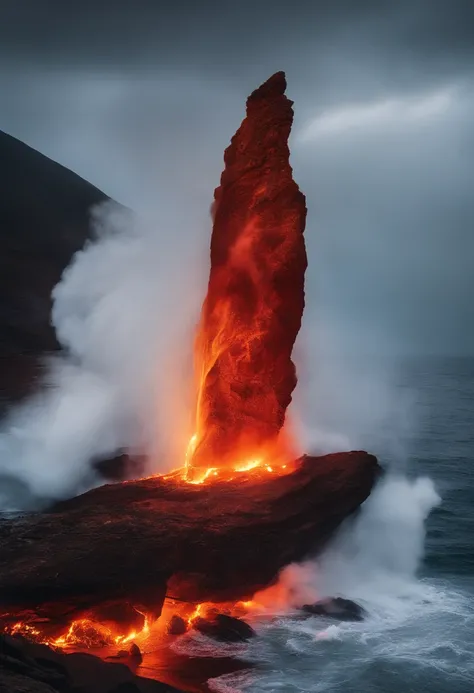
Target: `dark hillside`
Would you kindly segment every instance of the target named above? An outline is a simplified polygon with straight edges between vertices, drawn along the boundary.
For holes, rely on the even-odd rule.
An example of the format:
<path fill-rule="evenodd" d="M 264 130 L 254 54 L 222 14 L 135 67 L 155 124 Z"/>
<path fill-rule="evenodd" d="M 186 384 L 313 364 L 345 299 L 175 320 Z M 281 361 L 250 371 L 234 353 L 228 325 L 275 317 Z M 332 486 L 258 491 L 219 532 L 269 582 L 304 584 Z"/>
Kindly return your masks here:
<path fill-rule="evenodd" d="M 17 400 L 29 391 L 38 371 L 39 356 L 59 348 L 50 323 L 51 292 L 74 253 L 83 246 L 90 233 L 89 212 L 92 206 L 107 199 L 106 195 L 74 173 L 5 133 L 0 132 L 0 414 L 2 410 L 1 402 Z"/>

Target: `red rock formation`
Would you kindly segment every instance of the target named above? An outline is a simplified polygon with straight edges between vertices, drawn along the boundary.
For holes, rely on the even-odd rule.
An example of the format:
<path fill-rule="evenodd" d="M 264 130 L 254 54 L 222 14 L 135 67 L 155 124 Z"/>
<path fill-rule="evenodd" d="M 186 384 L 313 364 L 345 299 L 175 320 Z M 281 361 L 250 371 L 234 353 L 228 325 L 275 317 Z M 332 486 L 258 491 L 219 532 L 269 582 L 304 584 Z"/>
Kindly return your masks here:
<path fill-rule="evenodd" d="M 307 261 L 303 234 L 306 216 L 305 198 L 292 178 L 288 143 L 293 117 L 292 102 L 285 96 L 286 82 L 284 72 L 278 72 L 252 93 L 247 102 L 247 115 L 224 154 L 225 167 L 212 210 L 214 220 L 211 244 L 211 269 L 207 296 L 203 306 L 196 343 L 196 365 L 198 388 L 195 447 L 191 462 L 194 467 L 220 467 L 261 455 L 262 449 L 274 444 L 283 425 L 296 383 L 295 367 L 291 359 L 292 349 L 300 327 L 304 305 L 304 277 Z"/>

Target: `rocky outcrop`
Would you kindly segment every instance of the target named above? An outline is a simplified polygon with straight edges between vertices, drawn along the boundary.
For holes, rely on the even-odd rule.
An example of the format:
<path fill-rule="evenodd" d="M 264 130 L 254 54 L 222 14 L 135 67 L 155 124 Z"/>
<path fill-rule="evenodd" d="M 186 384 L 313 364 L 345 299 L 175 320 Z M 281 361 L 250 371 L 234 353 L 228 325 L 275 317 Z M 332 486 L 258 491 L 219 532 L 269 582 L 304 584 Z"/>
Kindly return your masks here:
<path fill-rule="evenodd" d="M 89 218 L 90 208 L 108 199 L 105 194 L 72 172 L 7 134 L 0 131 L 0 416 L 8 404 L 28 394 L 34 387 L 41 373 L 41 356 L 59 348 L 50 319 L 52 290 L 75 252 L 83 247 L 90 235 Z"/>
<path fill-rule="evenodd" d="M 197 618 L 192 624 L 193 628 L 206 636 L 221 642 L 245 642 L 256 636 L 256 631 L 247 623 L 241 619 L 220 613 L 216 613 L 209 616 Z"/>
<path fill-rule="evenodd" d="M 224 154 L 225 168 L 215 193 L 209 284 L 196 339 L 196 367 L 199 391 L 196 426 L 196 443 L 192 461 L 193 467 L 217 467 L 245 458 L 249 450 L 256 451 L 277 439 L 296 384 L 296 373 L 291 357 L 293 346 L 300 327 L 304 305 L 304 276 L 307 264 L 304 236 L 306 213 L 305 198 L 293 179 L 288 141 L 293 119 L 292 102 L 285 96 L 286 82 L 284 73 L 279 71 L 248 97 L 246 116 Z"/>
<path fill-rule="evenodd" d="M 331 618 L 342 621 L 362 621 L 368 615 L 363 607 L 352 600 L 340 597 L 332 597 L 319 601 L 315 603 L 302 605 L 301 610 L 308 615 L 319 616 Z"/>
<path fill-rule="evenodd" d="M 28 614 L 65 623 L 101 605 L 129 602 L 141 611 L 159 615 L 165 595 L 196 602 L 246 599 L 272 582 L 282 567 L 321 549 L 339 526 L 368 497 L 380 470 L 376 458 L 363 451 L 301 458 L 292 474 L 259 480 L 248 478 L 197 486 L 170 479 L 152 478 L 103 486 L 59 504 L 49 513 L 1 523 L 0 528 L 0 611 L 14 620 Z"/>
<path fill-rule="evenodd" d="M 46 646 L 30 642 L 20 637 L 5 636 L 0 636 L 0 692 L 5 693 L 180 693 L 178 689 L 166 684 L 136 676 L 124 663 L 107 663 L 92 655 L 79 653 L 71 654 L 64 654 Z"/>

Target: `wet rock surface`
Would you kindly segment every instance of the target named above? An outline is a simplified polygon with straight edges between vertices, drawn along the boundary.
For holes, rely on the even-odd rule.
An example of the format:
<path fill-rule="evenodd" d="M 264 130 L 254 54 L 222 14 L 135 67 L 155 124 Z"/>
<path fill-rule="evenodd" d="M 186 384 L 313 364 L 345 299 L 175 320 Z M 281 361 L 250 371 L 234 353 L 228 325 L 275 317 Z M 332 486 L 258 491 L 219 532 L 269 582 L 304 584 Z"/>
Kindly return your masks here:
<path fill-rule="evenodd" d="M 367 615 L 366 610 L 361 606 L 352 600 L 340 597 L 335 597 L 322 600 L 313 604 L 302 605 L 301 610 L 308 615 L 315 615 L 328 617 L 342 621 L 362 621 Z"/>
<path fill-rule="evenodd" d="M 244 642 L 249 640 L 257 634 L 250 625 L 241 619 L 219 613 L 204 618 L 200 617 L 193 622 L 192 627 L 202 634 L 221 642 Z"/>
<path fill-rule="evenodd" d="M 183 634 L 187 632 L 188 626 L 187 622 L 181 617 L 177 615 L 173 615 L 169 622 L 167 626 L 167 634 L 174 636 L 178 636 Z"/>

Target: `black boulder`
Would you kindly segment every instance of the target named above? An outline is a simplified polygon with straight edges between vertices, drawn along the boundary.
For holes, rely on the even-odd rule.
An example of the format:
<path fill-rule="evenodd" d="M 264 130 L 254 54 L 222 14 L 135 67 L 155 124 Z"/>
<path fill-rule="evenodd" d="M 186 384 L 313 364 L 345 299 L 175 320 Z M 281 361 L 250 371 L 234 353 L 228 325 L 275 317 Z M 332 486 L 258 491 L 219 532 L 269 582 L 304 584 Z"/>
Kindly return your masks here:
<path fill-rule="evenodd" d="M 254 629 L 244 621 L 240 619 L 223 614 L 218 613 L 211 618 L 198 618 L 193 623 L 193 627 L 202 634 L 221 642 L 244 642 L 249 640 L 256 635 Z"/>
<path fill-rule="evenodd" d="M 301 607 L 302 611 L 308 614 L 328 617 L 343 621 L 362 621 L 367 614 L 364 608 L 352 600 L 340 597 L 334 597 L 322 600 L 313 604 L 306 604 Z"/>

